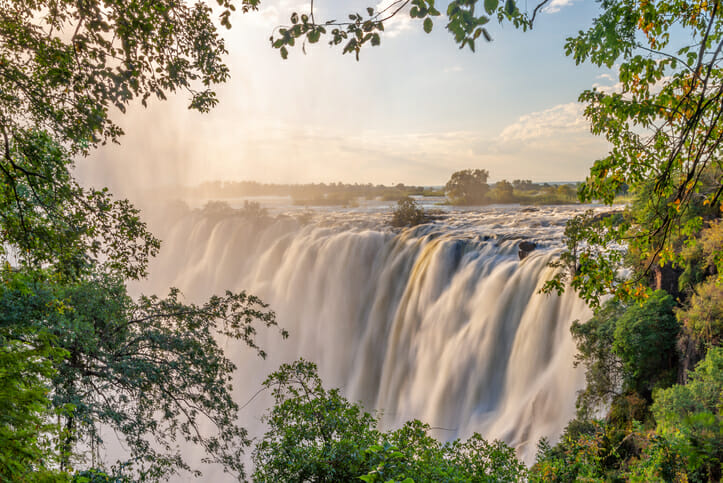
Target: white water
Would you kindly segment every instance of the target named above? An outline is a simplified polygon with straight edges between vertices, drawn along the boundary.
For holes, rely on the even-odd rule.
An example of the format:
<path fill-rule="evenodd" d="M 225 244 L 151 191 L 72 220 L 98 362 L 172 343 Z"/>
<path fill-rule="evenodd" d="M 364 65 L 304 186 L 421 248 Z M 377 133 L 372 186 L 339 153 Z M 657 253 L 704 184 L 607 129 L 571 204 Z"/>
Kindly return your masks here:
<path fill-rule="evenodd" d="M 434 223 L 402 231 L 390 229 L 378 209 L 368 208 L 354 210 L 317 212 L 303 223 L 291 216 L 266 221 L 183 210 L 152 223 L 152 229 L 164 240 L 164 248 L 151 267 L 151 280 L 142 287 L 144 292 L 164 293 L 169 285 L 178 286 L 191 301 L 226 290 L 246 290 L 262 297 L 276 311 L 279 324 L 290 331 L 290 338 L 283 342 L 276 333 L 261 334 L 259 341 L 270 357 L 262 362 L 247 349 L 230 343 L 227 348 L 240 369 L 236 384 L 238 401 L 243 405 L 260 387 L 260 382 L 282 362 L 302 357 L 316 362 L 327 386 L 341 387 L 348 399 L 362 401 L 368 409 L 382 409 L 384 427 L 394 427 L 416 417 L 438 428 L 435 435 L 443 439 L 466 437 L 477 431 L 489 439 L 501 439 L 515 446 L 528 464 L 533 461 L 537 441 L 544 436 L 555 441 L 574 412 L 575 394 L 584 381 L 581 371 L 573 368 L 574 344 L 569 333 L 570 322 L 590 316 L 586 305 L 571 293 L 561 297 L 538 294 L 541 285 L 553 274 L 546 265 L 560 245 L 564 223 L 579 207 L 544 208 L 530 213 L 515 207 L 492 207 L 479 210 L 447 211 Z M 260 398 L 241 411 L 243 424 L 260 432 L 259 416 L 270 401 Z M 538 249 L 520 262 L 516 249 L 521 238 L 538 242 Z"/>

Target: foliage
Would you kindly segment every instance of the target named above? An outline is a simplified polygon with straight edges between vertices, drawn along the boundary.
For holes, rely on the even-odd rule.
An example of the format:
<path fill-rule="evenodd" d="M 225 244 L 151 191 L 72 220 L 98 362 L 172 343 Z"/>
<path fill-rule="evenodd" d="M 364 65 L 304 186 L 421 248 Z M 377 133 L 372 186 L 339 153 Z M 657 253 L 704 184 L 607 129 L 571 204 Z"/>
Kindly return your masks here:
<path fill-rule="evenodd" d="M 270 428 L 254 451 L 255 471 L 253 475 L 255 481 L 352 481 L 360 479 L 364 481 L 398 481 L 410 483 L 414 481 L 488 482 L 497 481 L 518 481 L 526 477 L 526 468 L 516 457 L 513 449 L 498 441 L 489 444 L 477 434 L 467 440 L 442 443 L 429 435 L 430 427 L 416 420 L 408 422 L 400 429 L 383 433 L 377 429 L 377 420 L 358 405 L 345 400 L 336 389 L 324 390 L 314 364 L 301 360 L 291 364 L 285 364 L 265 381 L 264 386 L 272 391 L 276 403 L 265 418 Z"/>
<path fill-rule="evenodd" d="M 475 434 L 465 441 L 457 440 L 450 443 L 442 443 L 429 435 L 430 427 L 416 420 L 408 422 L 398 430 L 385 434 L 382 442 L 368 448 L 367 452 L 371 454 L 372 471 L 360 477 L 364 481 L 373 482 L 399 481 L 403 482 L 426 481 L 475 482 L 520 481 L 527 476 L 527 468 L 516 457 L 514 449 L 499 441 L 489 442 L 483 439 L 479 434 Z"/>
<path fill-rule="evenodd" d="M 597 310 L 592 318 L 585 322 L 574 321 L 571 326 L 571 332 L 579 350 L 575 357 L 575 366 L 583 364 L 585 368 L 586 383 L 584 388 L 578 395 L 577 407 L 581 416 L 588 417 L 598 411 L 607 407 L 616 397 L 621 395 L 623 376 L 623 367 L 619 357 L 612 349 L 617 321 L 627 308 L 615 299 L 609 301 Z"/>
<path fill-rule="evenodd" d="M 681 263 L 683 270 L 679 281 L 681 290 L 694 290 L 695 286 L 707 278 L 723 271 L 723 220 L 715 219 L 709 221 L 705 227 L 697 234 L 695 240 L 691 240 L 681 250 Z"/>
<path fill-rule="evenodd" d="M 558 444 L 553 447 L 544 439 L 539 442 L 536 462 L 532 468 L 530 481 L 566 482 L 571 481 L 614 481 L 622 479 L 623 469 L 620 464 L 622 457 L 635 452 L 635 447 L 631 444 L 635 434 L 622 431 L 603 421 L 593 420 L 573 420 L 568 424 Z"/>
<path fill-rule="evenodd" d="M 407 196 L 397 201 L 397 205 L 392 214 L 391 225 L 396 227 L 415 226 L 427 222 L 427 217 L 423 209 L 419 207 L 414 199 L 408 196 Z"/>
<path fill-rule="evenodd" d="M 458 205 L 468 205 L 483 204 L 489 189 L 487 182 L 489 175 L 488 170 L 478 169 L 467 169 L 453 173 L 450 179 L 445 186 L 445 192 L 451 203 Z"/>
<path fill-rule="evenodd" d="M 0 46 L 2 89 L 0 97 L 1 129 L 7 146 L 9 138 L 34 129 L 44 130 L 58 141 L 83 152 L 105 139 L 117 140 L 123 131 L 108 117 L 112 106 L 123 112 L 132 100 L 140 98 L 144 106 L 151 95 L 164 100 L 167 93 L 183 89 L 191 94 L 190 108 L 206 112 L 218 102 L 210 86 L 228 79 L 228 69 L 220 59 L 227 52 L 213 21 L 211 8 L 203 2 L 192 4 L 170 0 L 131 3 L 120 0 L 73 2 L 32 0 L 3 2 L 0 12 Z M 221 21 L 228 27 L 230 11 L 235 9 L 230 0 L 216 0 L 222 8 Z M 259 0 L 241 0 L 243 10 L 255 9 Z"/>
<path fill-rule="evenodd" d="M 342 47 L 342 54 L 353 53 L 358 61 L 362 47 L 369 45 L 374 46 L 380 45 L 386 22 L 407 8 L 410 18 L 421 20 L 424 32 L 429 33 L 433 30 L 434 18 L 439 18 L 443 15 L 435 6 L 434 0 L 394 0 L 388 4 L 382 4 L 368 7 L 362 12 L 353 12 L 348 15 L 348 20 L 338 21 L 334 19 L 317 22 L 312 1 L 308 13 L 293 12 L 290 17 L 290 24 L 278 27 L 269 39 L 273 48 L 278 48 L 283 59 L 288 57 L 290 47 L 295 47 L 297 40 L 301 41 L 304 53 L 307 43 L 315 44 L 324 36 L 330 36 L 329 45 Z M 452 0 L 446 8 L 447 29 L 461 48 L 468 47 L 475 52 L 476 41 L 482 36 L 488 42 L 493 39 L 486 26 L 491 20 L 496 19 L 500 22 L 509 21 L 516 27 L 524 29 L 531 28 L 537 11 L 550 0 L 543 0 L 529 18 L 518 9 L 515 0 L 486 0 L 478 9 L 478 0 Z"/>
<path fill-rule="evenodd" d="M 692 336 L 698 345 L 705 349 L 720 345 L 723 340 L 723 287 L 714 278 L 696 285 L 695 293 L 690 298 L 688 306 L 683 310 L 677 310 L 676 315 L 685 328 L 687 333 Z"/>
<path fill-rule="evenodd" d="M 601 220 L 569 233 L 579 243 L 577 257 L 596 258 L 596 263 L 583 265 L 572 275 L 572 285 L 588 300 L 597 300 L 606 293 L 623 298 L 644 295 L 644 277 L 653 266 L 678 261 L 681 245 L 692 243 L 704 220 L 719 213 L 721 189 L 720 143 L 721 139 L 721 43 L 723 36 L 720 2 L 687 2 L 683 1 L 631 2 L 611 0 L 602 2 L 601 12 L 590 28 L 567 40 L 566 53 L 578 63 L 589 62 L 597 66 L 618 67 L 619 89 L 585 91 L 579 99 L 587 104 L 585 112 L 594 134 L 603 135 L 613 146 L 607 157 L 596 161 L 579 193 L 582 202 L 597 200 L 610 204 L 622 187 L 627 186 L 639 196 L 620 224 L 604 226 Z M 623 279 L 617 275 L 621 260 L 619 251 L 604 249 L 615 243 L 625 245 L 636 258 L 635 277 Z"/>
<path fill-rule="evenodd" d="M 144 297 L 134 301 L 128 297 L 125 282 L 146 276 L 148 263 L 161 246 L 140 218 L 140 213 L 126 200 L 114 200 L 107 190 L 82 189 L 72 176 L 72 156 L 86 154 L 100 143 L 118 140 L 123 132 L 111 118 L 112 108 L 124 112 L 135 98 L 145 105 L 152 95 L 160 99 L 182 88 L 191 94 L 190 108 L 205 112 L 217 103 L 212 86 L 227 79 L 228 70 L 221 60 L 226 48 L 216 29 L 211 7 L 201 1 L 194 4 L 172 0 L 148 2 L 103 1 L 63 2 L 35 0 L 3 2 L 0 11 L 0 257 L 7 265 L 0 273 L 0 330 L 2 334 L 0 377 L 7 378 L 0 400 L 24 402 L 9 408 L 0 428 L 11 479 L 43 480 L 45 468 L 55 465 L 63 471 L 85 463 L 81 448 L 95 449 L 103 443 L 99 431 L 100 424 L 114 429 L 130 454 L 131 464 L 119 463 L 137 478 L 160 479 L 188 467 L 178 453 L 177 438 L 183 438 L 203 448 L 208 458 L 243 478 L 240 454 L 247 443 L 245 430 L 239 427 L 229 381 L 234 368 L 219 346 L 218 337 L 233 337 L 260 351 L 254 343 L 255 325 L 275 325 L 274 315 L 256 298 L 243 293 L 213 297 L 202 305 L 182 304 L 178 291 L 172 288 L 168 298 Z M 219 0 L 221 25 L 230 26 L 231 0 Z M 102 471 L 75 474 L 77 481 L 102 479 Z M 259 0 L 240 0 L 242 11 L 256 9 Z M 46 424 L 50 415 L 58 418 L 60 428 Z"/>
<path fill-rule="evenodd" d="M 719 481 L 721 477 L 721 463 L 723 459 L 723 422 L 721 418 L 723 407 L 723 348 L 716 347 L 709 350 L 706 358 L 697 365 L 686 385 L 676 385 L 667 389 L 656 391 L 652 408 L 657 424 L 657 431 L 666 441 L 671 451 L 682 458 L 690 481 Z"/>
<path fill-rule="evenodd" d="M 73 165 L 68 153 L 44 131 L 30 131 L 16 134 L 6 148 L 6 157 L 0 160 L 0 172 L 10 173 L 14 170 L 33 174 L 17 178 L 0 176 L 0 205 L 3 215 L 1 220 L 3 244 L 0 248 L 0 258 L 28 266 L 49 266 L 60 276 L 68 278 L 79 277 L 95 269 L 134 279 L 145 276 L 149 259 L 157 253 L 161 243 L 149 233 L 137 210 L 126 200 L 114 200 L 107 190 L 82 189 L 73 179 L 71 173 Z"/>
<path fill-rule="evenodd" d="M 344 399 L 336 389 L 327 391 L 323 387 L 314 364 L 303 360 L 283 365 L 264 382 L 264 387 L 272 391 L 275 403 L 264 419 L 269 428 L 261 441 L 257 444 L 253 454 L 255 469 L 253 475 L 254 481 L 352 481 L 368 471 L 369 455 L 364 451 L 379 439 L 376 419 L 359 406 Z"/>
<path fill-rule="evenodd" d="M 505 180 L 501 180 L 494 185 L 489 195 L 493 202 L 498 203 L 509 203 L 514 201 L 514 189 L 512 184 Z"/>
<path fill-rule="evenodd" d="M 49 422 L 53 414 L 47 395 L 46 381 L 55 374 L 53 360 L 63 359 L 64 353 L 54 347 L 52 337 L 47 333 L 24 327 L 15 327 L 1 322 L 0 327 L 0 422 L 0 481 L 21 481 L 42 480 L 49 481 L 62 478 L 61 474 L 53 469 L 55 458 L 48 435 L 57 433 L 58 427 Z"/>
<path fill-rule="evenodd" d="M 102 444 L 100 425 L 114 429 L 121 436 L 139 474 L 156 479 L 180 469 L 188 469 L 173 443 L 179 436 L 203 448 L 211 461 L 221 462 L 229 471 L 244 474 L 239 454 L 248 443 L 245 431 L 236 424 L 237 405 L 231 397 L 230 379 L 235 367 L 224 355 L 216 339 L 218 335 L 239 339 L 254 348 L 255 321 L 273 325 L 274 317 L 257 298 L 241 293 L 212 298 L 202 306 L 181 304 L 177 290 L 172 290 L 168 298 L 142 297 L 135 302 L 128 297 L 124 283 L 107 275 L 62 285 L 38 272 L 26 284 L 13 272 L 6 272 L 3 278 L 8 284 L 0 290 L 1 325 L 48 332 L 67 357 L 54 361 L 55 372 L 52 376 L 52 400 L 55 408 L 65 408 L 62 414 L 63 432 L 60 438 L 61 468 L 70 468 L 73 462 L 72 451 L 80 443 L 89 448 Z M 201 429 L 206 421 L 218 428 L 215 433 L 205 434 Z"/>
<path fill-rule="evenodd" d="M 632 304 L 617 321 L 614 334 L 613 350 L 622 362 L 625 387 L 648 396 L 654 387 L 665 387 L 674 381 L 677 362 L 676 341 L 680 326 L 673 313 L 674 301 L 665 291 L 657 291 L 641 304 Z"/>

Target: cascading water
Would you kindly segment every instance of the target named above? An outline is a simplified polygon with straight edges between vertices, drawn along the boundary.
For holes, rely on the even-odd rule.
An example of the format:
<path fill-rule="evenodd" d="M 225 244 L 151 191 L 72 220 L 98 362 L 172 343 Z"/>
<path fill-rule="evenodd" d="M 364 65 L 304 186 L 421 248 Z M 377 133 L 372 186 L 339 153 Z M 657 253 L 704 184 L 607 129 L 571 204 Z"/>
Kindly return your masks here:
<path fill-rule="evenodd" d="M 580 208 L 545 208 L 535 211 L 511 207 L 493 207 L 482 210 L 445 212 L 433 223 L 401 231 L 387 227 L 383 215 L 373 210 L 331 211 L 316 214 L 303 223 L 293 217 L 255 218 L 197 210 L 166 217 L 152 227 L 164 241 L 164 248 L 152 267 L 150 281 L 140 288 L 145 292 L 163 293 L 171 285 L 179 287 L 190 300 L 199 299 L 224 290 L 245 290 L 260 296 L 276 311 L 279 324 L 291 333 L 284 342 L 275 334 L 260 334 L 259 342 L 270 355 L 262 362 L 251 351 L 229 343 L 227 349 L 240 369 L 236 384 L 238 401 L 243 404 L 259 389 L 261 380 L 281 363 L 303 357 L 318 364 L 320 374 L 328 387 L 340 387 L 348 398 L 381 410 L 384 427 L 394 427 L 415 417 L 437 428 L 437 436 L 447 440 L 479 432 L 488 439 L 501 439 L 515 446 L 528 463 L 533 461 L 537 441 L 544 436 L 555 440 L 574 413 L 575 392 L 582 386 L 583 374 L 572 366 L 575 347 L 568 330 L 571 321 L 589 317 L 589 308 L 571 292 L 559 296 L 539 294 L 540 287 L 554 273 L 546 265 L 560 245 L 564 222 Z M 240 414 L 245 425 L 260 431 L 259 416 L 269 400 L 256 400 Z M 517 246 L 522 238 L 535 241 L 539 248 L 521 261 Z"/>

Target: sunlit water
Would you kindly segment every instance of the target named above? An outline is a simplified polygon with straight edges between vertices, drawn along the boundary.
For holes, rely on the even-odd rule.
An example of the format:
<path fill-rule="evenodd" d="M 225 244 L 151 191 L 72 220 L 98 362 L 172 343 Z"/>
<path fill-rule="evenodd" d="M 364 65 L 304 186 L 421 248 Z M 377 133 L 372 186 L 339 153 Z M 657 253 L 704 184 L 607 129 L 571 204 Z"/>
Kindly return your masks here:
<path fill-rule="evenodd" d="M 444 208 L 432 223 L 404 230 L 389 227 L 390 203 L 372 203 L 352 209 L 301 210 L 278 201 L 269 203 L 273 217 L 259 219 L 178 208 L 167 211 L 150 225 L 164 242 L 160 256 L 152 263 L 150 279 L 139 288 L 146 293 L 165 293 L 169 286 L 178 286 L 189 300 L 198 301 L 216 292 L 246 290 L 263 298 L 276 311 L 279 324 L 290 331 L 289 340 L 282 340 L 276 332 L 261 332 L 259 342 L 270 356 L 263 362 L 251 351 L 233 342 L 225 342 L 230 357 L 240 367 L 234 385 L 238 402 L 245 405 L 239 417 L 257 435 L 262 433 L 261 415 L 271 402 L 263 395 L 252 399 L 263 379 L 281 363 L 303 357 L 317 364 L 326 385 L 341 388 L 346 397 L 382 412 L 382 425 L 389 429 L 415 417 L 437 428 L 435 435 L 444 440 L 480 433 L 488 439 L 501 439 L 516 447 L 527 463 L 533 462 L 537 441 L 545 436 L 555 441 L 575 410 L 575 394 L 583 384 L 583 372 L 572 367 L 575 348 L 568 329 L 572 321 L 589 317 L 589 309 L 572 292 L 559 296 L 539 294 L 539 290 L 554 272 L 546 265 L 561 247 L 565 221 L 584 208 L 573 206 L 529 208 L 504 206 L 459 210 Z M 521 261 L 517 252 L 521 240 L 535 241 L 537 249 Z"/>

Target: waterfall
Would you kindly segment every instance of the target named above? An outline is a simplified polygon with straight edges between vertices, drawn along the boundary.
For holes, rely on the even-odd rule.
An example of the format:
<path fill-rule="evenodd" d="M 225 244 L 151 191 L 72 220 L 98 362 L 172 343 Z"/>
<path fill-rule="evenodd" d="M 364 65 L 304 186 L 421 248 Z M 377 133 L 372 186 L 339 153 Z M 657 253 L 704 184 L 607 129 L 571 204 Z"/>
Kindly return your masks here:
<path fill-rule="evenodd" d="M 387 227 L 381 214 L 326 212 L 303 222 L 289 216 L 250 219 L 242 216 L 210 214 L 197 210 L 166 217 L 152 226 L 165 242 L 160 257 L 152 263 L 150 280 L 138 289 L 162 294 L 170 285 L 179 287 L 188 299 L 196 300 L 227 289 L 257 294 L 276 311 L 279 324 L 291 333 L 284 342 L 274 333 L 260 334 L 259 342 L 270 355 L 264 362 L 244 347 L 228 342 L 226 348 L 240 370 L 234 386 L 242 405 L 260 388 L 260 382 L 281 363 L 303 357 L 316 363 L 326 387 L 340 387 L 347 398 L 381 411 L 383 427 L 393 428 L 414 417 L 432 425 L 440 439 L 465 438 L 477 431 L 489 439 L 501 439 L 516 447 L 526 462 L 532 463 L 539 438 L 556 439 L 575 411 L 575 395 L 584 382 L 582 370 L 573 368 L 575 346 L 568 329 L 572 321 L 589 317 L 589 308 L 571 292 L 559 297 L 538 292 L 554 272 L 546 265 L 560 247 L 564 222 L 578 207 L 531 210 L 490 208 L 482 212 L 450 212 L 430 224 L 400 231 Z M 246 406 L 240 415 L 245 426 L 254 427 L 269 399 Z M 537 242 L 539 248 L 521 261 L 516 250 L 521 237 Z"/>

